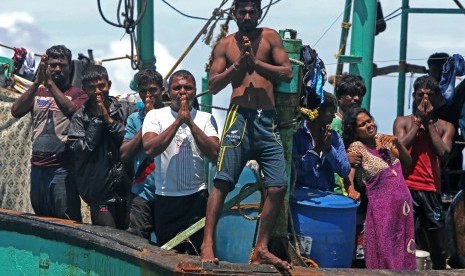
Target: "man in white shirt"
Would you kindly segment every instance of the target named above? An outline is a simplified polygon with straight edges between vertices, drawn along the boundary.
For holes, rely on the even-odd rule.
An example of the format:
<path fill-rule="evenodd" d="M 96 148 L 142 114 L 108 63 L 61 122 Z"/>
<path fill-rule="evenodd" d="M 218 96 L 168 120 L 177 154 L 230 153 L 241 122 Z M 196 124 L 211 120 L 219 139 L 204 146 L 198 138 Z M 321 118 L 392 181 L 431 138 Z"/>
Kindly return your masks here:
<path fill-rule="evenodd" d="M 155 175 L 156 195 L 154 211 L 155 229 L 158 244 L 163 245 L 175 236 L 205 216 L 208 193 L 204 162 L 205 157 L 212 161 L 217 159 L 219 147 L 219 140 L 216 122 L 211 114 L 197 110 L 192 107 L 196 92 L 194 75 L 185 70 L 180 70 L 172 74 L 169 80 L 169 94 L 171 101 L 170 106 L 148 112 L 144 121 L 142 129 L 144 150 L 149 158 L 155 157 Z M 203 231 L 199 231 L 190 238 L 194 248 L 188 243 L 181 244 L 175 248 L 178 252 L 193 254 L 199 252 L 203 237 Z"/>

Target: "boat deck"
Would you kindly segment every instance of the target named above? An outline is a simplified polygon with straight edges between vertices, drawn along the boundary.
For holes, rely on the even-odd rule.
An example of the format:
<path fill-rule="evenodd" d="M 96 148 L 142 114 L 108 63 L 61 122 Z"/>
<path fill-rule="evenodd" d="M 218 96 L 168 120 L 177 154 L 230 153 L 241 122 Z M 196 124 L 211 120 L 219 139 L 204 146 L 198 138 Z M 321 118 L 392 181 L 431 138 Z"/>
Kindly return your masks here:
<path fill-rule="evenodd" d="M 222 261 L 218 264 L 204 263 L 200 262 L 198 257 L 179 254 L 165 250 L 150 244 L 145 240 L 121 230 L 110 228 L 78 223 L 72 221 L 53 218 L 39 217 L 35 215 L 8 210 L 0 209 L 0 232 L 4 238 L 6 233 L 18 237 L 8 240 L 0 239 L 0 251 L 4 250 L 8 253 L 1 263 L 3 268 L 10 260 L 18 257 L 13 249 L 20 251 L 33 251 L 43 259 L 43 252 L 37 254 L 37 249 L 33 249 L 31 244 L 24 243 L 25 237 L 38 238 L 41 243 L 57 243 L 64 244 L 84 250 L 95 252 L 122 262 L 119 266 L 121 274 L 125 274 L 124 267 L 136 267 L 144 275 L 280 275 L 316 275 L 320 276 L 333 275 L 430 275 L 465 275 L 465 270 L 425 271 L 401 271 L 354 269 L 330 269 L 295 267 L 289 271 L 281 271 L 270 265 L 235 264 Z M 105 273 L 106 267 L 88 267 L 93 262 L 79 262 L 69 256 L 64 262 L 75 262 L 67 265 L 85 265 L 75 270 L 82 273 L 69 274 L 74 275 L 88 274 L 90 270 L 96 275 Z M 41 261 L 32 265 L 32 269 L 50 270 L 64 260 L 54 260 L 51 253 L 47 262 Z M 36 272 L 34 271 L 24 271 L 24 267 L 7 267 L 6 271 L 27 272 Z M 115 263 L 108 261 L 99 262 L 99 266 L 111 265 L 115 269 Z M 48 248 L 45 246 L 40 244 L 40 248 Z M 69 272 L 69 266 L 66 271 Z"/>

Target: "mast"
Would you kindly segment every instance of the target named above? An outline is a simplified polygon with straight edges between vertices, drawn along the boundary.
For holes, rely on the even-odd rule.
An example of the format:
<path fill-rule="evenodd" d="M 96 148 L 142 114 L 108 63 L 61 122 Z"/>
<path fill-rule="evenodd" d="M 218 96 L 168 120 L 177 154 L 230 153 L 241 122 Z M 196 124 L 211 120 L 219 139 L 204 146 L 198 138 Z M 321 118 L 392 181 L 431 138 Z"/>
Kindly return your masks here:
<path fill-rule="evenodd" d="M 377 7 L 377 0 L 354 0 L 353 23 L 351 41 L 351 49 L 350 53 L 352 60 L 348 72 L 360 75 L 364 79 L 367 90 L 367 92 L 363 99 L 362 106 L 368 110 L 370 109 L 372 80 L 373 72 L 373 63 L 374 47 Z"/>
<path fill-rule="evenodd" d="M 137 44 L 138 52 L 140 55 L 140 63 L 139 70 L 150 68 L 156 69 L 156 59 L 154 53 L 154 0 L 144 0 L 147 2 L 146 7 L 145 13 L 140 23 L 137 27 Z M 140 14 L 142 9 L 142 5 L 143 1 L 139 0 L 137 3 L 138 14 Z"/>

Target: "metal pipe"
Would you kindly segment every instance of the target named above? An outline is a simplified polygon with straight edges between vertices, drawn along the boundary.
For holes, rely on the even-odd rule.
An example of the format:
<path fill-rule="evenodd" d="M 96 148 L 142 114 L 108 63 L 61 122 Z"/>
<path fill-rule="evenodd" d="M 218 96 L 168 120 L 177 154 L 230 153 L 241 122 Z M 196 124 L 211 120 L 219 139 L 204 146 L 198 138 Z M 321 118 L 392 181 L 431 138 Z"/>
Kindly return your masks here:
<path fill-rule="evenodd" d="M 154 53 L 154 4 L 153 0 L 145 0 L 147 1 L 145 13 L 140 23 L 137 27 L 137 45 L 140 55 L 140 70 L 150 68 L 156 68 L 155 64 L 156 60 Z M 138 1 L 137 6 L 139 14 L 142 8 L 143 1 Z"/>
<path fill-rule="evenodd" d="M 354 63 L 350 64 L 349 71 L 350 73 L 359 74 L 364 79 L 367 90 L 367 92 L 363 99 L 362 106 L 368 110 L 370 109 L 371 97 L 371 92 L 373 69 L 373 65 L 374 43 L 376 22 L 377 6 L 377 0 L 355 0 L 354 4 L 353 21 L 351 43 L 351 56 L 362 57 L 362 63 Z"/>
<path fill-rule="evenodd" d="M 465 9 L 455 9 L 437 8 L 407 8 L 406 11 L 408 13 L 413 13 L 424 14 L 422 13 L 429 14 L 465 14 Z"/>
<path fill-rule="evenodd" d="M 401 29 L 400 36 L 400 43 L 399 66 L 398 88 L 397 111 L 397 116 L 404 116 L 405 89 L 406 72 L 407 44 L 408 22 L 408 14 L 407 10 L 409 9 L 409 0 L 403 0 L 402 3 Z"/>

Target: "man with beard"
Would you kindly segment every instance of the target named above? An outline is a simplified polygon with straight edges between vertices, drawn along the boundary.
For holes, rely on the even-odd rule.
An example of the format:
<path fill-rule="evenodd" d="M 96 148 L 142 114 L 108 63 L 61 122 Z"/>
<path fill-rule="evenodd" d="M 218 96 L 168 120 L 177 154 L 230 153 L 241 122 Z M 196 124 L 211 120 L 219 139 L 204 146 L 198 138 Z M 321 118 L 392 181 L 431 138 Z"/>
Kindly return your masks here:
<path fill-rule="evenodd" d="M 254 159 L 258 161 L 265 176 L 264 183 L 267 189 L 267 194 L 263 208 L 257 242 L 251 261 L 252 264 L 273 264 L 279 268 L 290 269 L 290 264 L 269 252 L 268 247 L 270 236 L 276 222 L 280 209 L 282 209 L 288 181 L 285 170 L 285 162 L 282 145 L 277 127 L 278 124 L 274 98 L 274 82 L 279 81 L 290 82 L 293 76 L 289 59 L 286 53 L 279 35 L 276 31 L 268 28 L 257 28 L 258 22 L 262 15 L 261 0 L 234 0 L 234 15 L 237 21 L 239 31 L 224 38 L 215 47 L 209 82 L 209 90 L 216 94 L 231 83 L 233 90 L 230 105 L 222 137 L 221 147 L 217 165 L 217 171 L 214 181 L 214 187 L 208 203 L 204 238 L 202 247 L 201 258 L 202 262 L 217 262 L 213 250 L 213 233 L 224 205 L 224 201 L 227 195 L 234 187 L 244 166 L 249 159 Z"/>
<path fill-rule="evenodd" d="M 68 136 L 68 143 L 75 156 L 74 172 L 79 193 L 83 199 L 90 207 L 92 224 L 97 225 L 115 227 L 119 229 L 126 229 L 126 194 L 121 193 L 123 186 L 117 187 L 114 181 L 116 174 L 110 173 L 120 162 L 120 149 L 125 132 L 125 121 L 130 113 L 130 106 L 125 102 L 119 102 L 113 97 L 108 96 L 111 85 L 106 68 L 99 65 L 89 65 L 82 73 L 82 86 L 90 99 L 74 115 L 71 121 Z M 130 183 L 117 183 L 128 187 Z"/>
<path fill-rule="evenodd" d="M 149 111 L 163 107 L 162 95 L 164 91 L 163 82 L 163 78 L 160 73 L 153 69 L 145 69 L 137 73 L 134 78 L 140 97 L 144 104 L 144 107 L 130 115 L 127 120 L 124 139 L 123 143 L 120 149 L 121 153 L 121 161 L 132 164 L 134 169 L 135 175 L 131 188 L 132 194 L 131 206 L 129 214 L 129 226 L 127 231 L 150 240 L 151 233 L 154 229 L 153 214 L 153 210 L 155 195 L 155 175 L 153 171 L 156 165 L 152 157 L 150 160 L 146 155 L 142 143 L 142 125 L 146 115 Z"/>
<path fill-rule="evenodd" d="M 38 76 L 30 87 L 12 106 L 11 112 L 14 117 L 19 118 L 31 112 L 33 133 L 32 139 L 31 176 L 31 186 L 30 195 L 32 206 L 36 214 L 40 215 L 81 221 L 80 200 L 75 187 L 74 178 L 71 171 L 73 160 L 72 154 L 65 146 L 67 136 L 66 131 L 73 115 L 88 98 L 82 89 L 71 86 L 70 81 L 71 51 L 63 45 L 56 45 L 48 49 L 41 59 L 38 69 Z"/>
<path fill-rule="evenodd" d="M 205 216 L 208 195 L 207 182 L 204 163 L 205 159 L 216 160 L 218 155 L 219 143 L 216 121 L 211 114 L 197 110 L 193 106 L 196 93 L 195 78 L 188 70 L 178 70 L 170 76 L 168 87 L 171 101 L 170 106 L 149 111 L 146 116 L 142 128 L 142 136 L 143 146 L 148 158 L 153 159 L 155 156 L 155 193 L 154 218 L 157 241 L 160 246 L 164 244 Z M 176 251 L 193 255 L 198 254 L 203 236 L 203 231 L 199 231 L 190 237 L 190 242 L 185 242 L 175 247 Z"/>
<path fill-rule="evenodd" d="M 398 137 L 400 142 L 409 150 L 413 163 L 411 167 L 403 168 L 404 178 L 412 196 L 415 220 L 419 222 L 416 237 L 418 243 L 418 231 L 423 231 L 426 235 L 427 244 L 419 244 L 419 248 L 426 249 L 430 252 L 433 269 L 446 269 L 446 254 L 444 230 L 445 216 L 442 208 L 441 193 L 440 162 L 446 158 L 451 151 L 455 128 L 451 123 L 438 118 L 435 112 L 441 100 L 441 96 L 437 82 L 432 76 L 423 76 L 414 81 L 413 104 L 413 114 L 396 118 L 394 122 L 394 135 Z"/>

